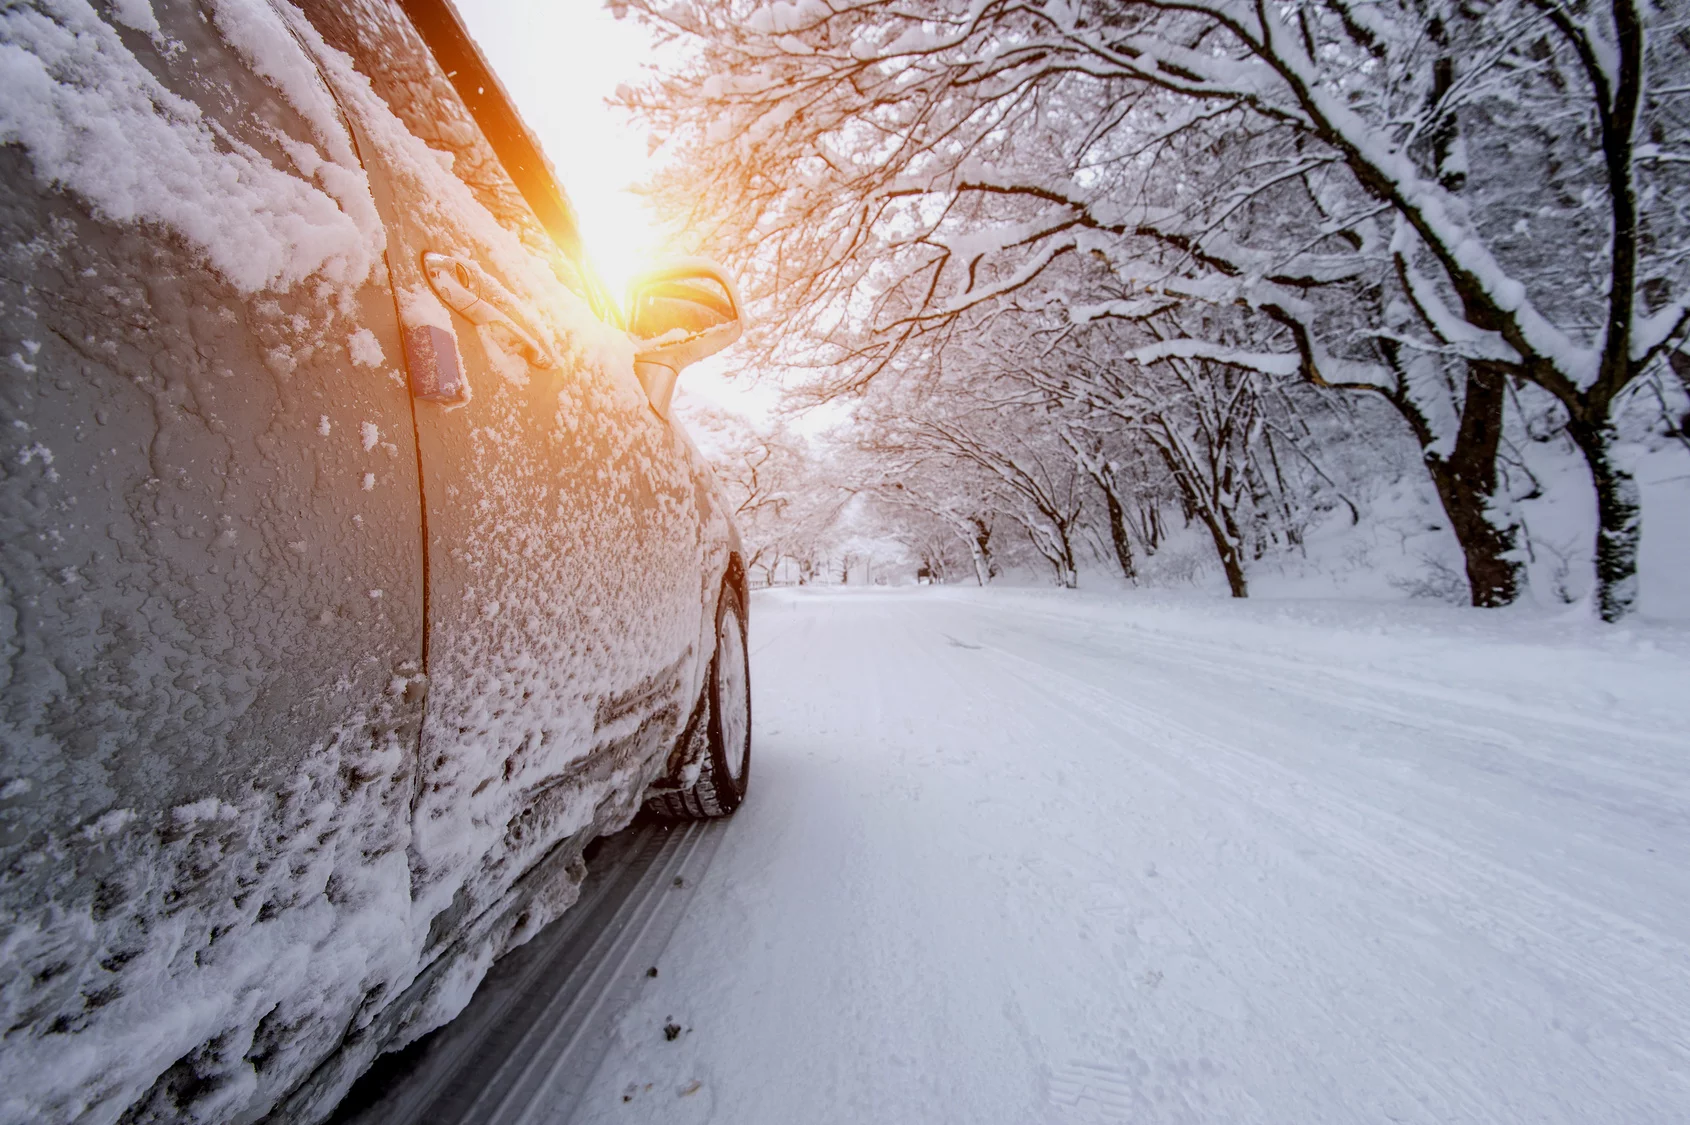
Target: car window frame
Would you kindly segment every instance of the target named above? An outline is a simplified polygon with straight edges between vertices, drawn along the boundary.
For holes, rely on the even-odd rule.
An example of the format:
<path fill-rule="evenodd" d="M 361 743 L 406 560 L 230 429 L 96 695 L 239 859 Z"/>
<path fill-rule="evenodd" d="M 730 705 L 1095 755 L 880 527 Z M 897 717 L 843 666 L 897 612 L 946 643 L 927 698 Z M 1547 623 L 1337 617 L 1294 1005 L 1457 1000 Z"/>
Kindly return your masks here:
<path fill-rule="evenodd" d="M 394 0 L 453 87 L 535 219 L 580 274 L 586 287 L 588 301 L 598 319 L 621 329 L 627 328 L 623 310 L 595 270 L 581 238 L 576 212 L 536 137 L 521 117 L 504 86 L 450 0 Z"/>

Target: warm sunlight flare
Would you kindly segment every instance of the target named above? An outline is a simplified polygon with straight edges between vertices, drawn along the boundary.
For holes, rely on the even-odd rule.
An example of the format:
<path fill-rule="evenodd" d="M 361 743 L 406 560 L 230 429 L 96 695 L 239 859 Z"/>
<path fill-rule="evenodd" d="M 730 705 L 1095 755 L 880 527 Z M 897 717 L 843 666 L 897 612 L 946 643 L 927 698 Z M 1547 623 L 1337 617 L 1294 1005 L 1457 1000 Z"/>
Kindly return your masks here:
<path fill-rule="evenodd" d="M 649 34 L 633 21 L 619 21 L 595 4 L 574 2 L 546 5 L 515 4 L 505 0 L 464 0 L 462 16 L 518 106 L 527 124 L 538 136 L 578 214 L 582 237 L 603 280 L 620 299 L 634 273 L 663 254 L 664 242 L 646 203 L 633 189 L 651 169 L 646 129 L 605 104 L 620 83 L 637 83 L 654 53 Z"/>
<path fill-rule="evenodd" d="M 588 173 L 571 178 L 569 189 L 578 214 L 588 252 L 601 277 L 619 299 L 623 299 L 630 281 L 662 256 L 663 240 L 644 201 L 610 172 L 601 178 L 593 173 L 607 171 L 604 165 L 582 164 L 582 170 Z"/>

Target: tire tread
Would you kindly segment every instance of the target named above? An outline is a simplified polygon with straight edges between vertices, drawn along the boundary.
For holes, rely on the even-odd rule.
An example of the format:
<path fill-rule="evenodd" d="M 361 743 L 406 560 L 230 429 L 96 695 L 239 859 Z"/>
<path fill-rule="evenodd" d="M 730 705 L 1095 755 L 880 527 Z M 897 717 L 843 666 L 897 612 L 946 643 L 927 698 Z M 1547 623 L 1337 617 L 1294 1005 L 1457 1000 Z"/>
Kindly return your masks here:
<path fill-rule="evenodd" d="M 743 793 L 735 794 L 732 778 L 726 779 L 726 792 L 717 784 L 716 775 L 721 755 L 716 747 L 718 724 L 715 720 L 715 710 L 718 703 L 713 690 L 717 680 L 715 663 L 719 656 L 713 654 L 706 688 L 708 695 L 706 721 L 709 741 L 701 760 L 701 768 L 697 781 L 687 790 L 669 790 L 649 795 L 644 803 L 648 812 L 661 818 L 674 821 L 716 819 L 731 815 L 737 807 Z M 737 591 L 728 585 L 723 592 L 724 603 L 731 597 L 733 606 L 740 607 L 743 603 Z M 742 608 L 726 608 L 726 612 L 740 612 L 741 629 L 745 628 Z"/>

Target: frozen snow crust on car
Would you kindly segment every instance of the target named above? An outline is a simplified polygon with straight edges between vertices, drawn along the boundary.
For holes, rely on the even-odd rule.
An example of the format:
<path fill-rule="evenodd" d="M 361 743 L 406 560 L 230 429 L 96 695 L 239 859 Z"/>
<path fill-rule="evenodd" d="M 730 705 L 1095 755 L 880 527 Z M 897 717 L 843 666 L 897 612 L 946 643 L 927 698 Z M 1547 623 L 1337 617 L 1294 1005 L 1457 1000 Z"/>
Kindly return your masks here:
<path fill-rule="evenodd" d="M 75 191 L 102 217 L 119 222 L 154 222 L 171 230 L 201 251 L 215 270 L 244 292 L 287 288 L 315 275 L 339 287 L 357 287 L 377 264 L 385 241 L 366 180 L 332 99 L 272 8 L 249 0 L 213 4 L 210 13 L 220 33 L 311 126 L 316 147 L 290 140 L 285 147 L 293 166 L 279 166 L 251 146 L 235 142 L 192 101 L 173 91 L 125 46 L 123 30 L 107 22 L 84 0 L 47 0 L 6 12 L 0 22 L 0 137 L 27 150 L 37 178 Z M 134 32 L 165 37 L 146 0 L 131 0 L 110 13 Z"/>
<path fill-rule="evenodd" d="M 698 690 L 704 659 L 697 576 L 726 534 L 699 521 L 698 482 L 666 430 L 630 426 L 649 409 L 633 381 L 627 339 L 599 322 L 544 258 L 501 223 L 294 8 L 232 0 L 171 12 L 129 0 L 104 13 L 76 0 L 47 0 L 0 14 L 0 131 L 11 176 L 63 216 L 8 251 L 8 274 L 89 286 L 107 323 L 135 317 L 180 333 L 181 347 L 148 357 L 90 334 L 85 355 L 46 335 L 7 338 L 15 387 L 104 364 L 116 427 L 139 417 L 172 440 L 228 441 L 227 463 L 204 463 L 207 482 L 238 472 L 241 455 L 361 484 L 327 499 L 298 491 L 281 468 L 268 506 L 186 545 L 106 542 L 87 513 L 62 525 L 77 558 L 45 545 L 4 573 L 0 802 L 0 1122 L 252 1121 L 285 1103 L 290 1119 L 327 1111 L 347 1066 L 452 1017 L 495 957 L 570 905 L 581 868 L 564 842 L 624 823 Z M 556 483 L 521 478 L 487 499 L 505 520 L 501 542 L 473 536 L 456 549 L 486 559 L 516 542 L 531 565 L 461 590 L 458 614 L 486 620 L 478 640 L 419 668 L 421 622 L 402 609 L 418 591 L 416 528 L 377 515 L 416 506 L 417 474 L 397 341 L 369 334 L 366 313 L 392 298 L 378 283 L 387 236 L 342 111 L 389 176 L 432 201 L 431 223 L 448 248 L 474 247 L 530 309 L 562 371 L 539 372 L 482 338 L 510 386 L 556 388 L 546 421 L 561 458 L 588 459 L 609 490 L 648 496 L 649 505 L 598 510 L 568 525 L 534 501 Z M 80 500 L 89 474 L 108 462 L 112 519 L 165 518 L 194 481 L 152 480 L 127 461 L 25 425 L 0 437 L 8 467 L 0 519 Z M 323 718 L 297 758 L 278 762 L 251 721 L 278 663 L 308 668 L 323 637 L 364 645 L 369 657 L 338 681 L 313 684 L 305 709 Z M 217 45 L 303 124 L 221 120 L 185 94 Z M 163 231 L 246 316 L 241 326 L 168 294 L 148 268 Z M 66 622 L 77 659 L 55 663 L 30 650 L 16 611 L 21 580 Z M 304 388 L 333 366 L 367 375 L 366 406 L 334 418 L 310 404 Z M 264 342 L 252 364 L 202 373 L 189 342 L 240 329 Z M 367 582 L 317 611 L 312 561 L 337 550 Z M 570 588 L 587 589 L 596 612 L 567 635 L 536 635 L 542 609 Z M 224 586 L 206 592 L 174 577 L 174 553 L 227 551 Z M 271 429 L 241 436 L 211 428 L 225 401 L 269 403 Z M 342 544 L 287 529 L 293 506 L 317 504 L 348 529 Z M 493 415 L 475 434 L 476 455 L 498 465 L 514 433 Z M 402 309 L 460 330 L 429 292 L 406 292 Z M 613 573 L 594 562 L 655 541 L 668 551 Z M 155 580 L 124 588 L 123 551 L 153 560 Z M 132 254 L 130 272 L 109 268 L 89 242 L 97 234 Z M 123 650 L 129 620 L 175 647 Z M 208 38 L 187 50 L 172 21 Z M 109 683 L 61 669 L 113 669 Z M 685 700 L 646 722 L 658 697 Z M 524 874 L 548 876 L 545 893 L 519 883 Z"/>

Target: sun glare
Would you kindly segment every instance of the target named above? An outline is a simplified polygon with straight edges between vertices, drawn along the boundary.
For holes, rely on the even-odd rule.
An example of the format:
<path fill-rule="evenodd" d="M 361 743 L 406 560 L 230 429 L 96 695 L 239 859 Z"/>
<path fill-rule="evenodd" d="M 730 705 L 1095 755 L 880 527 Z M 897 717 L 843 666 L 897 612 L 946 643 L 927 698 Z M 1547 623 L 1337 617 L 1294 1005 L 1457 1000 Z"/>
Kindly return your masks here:
<path fill-rule="evenodd" d="M 639 82 L 642 64 L 652 59 L 653 44 L 633 19 L 618 21 L 595 3 L 518 4 L 512 0 L 463 0 L 461 13 L 514 99 L 523 118 L 537 134 L 577 212 L 582 240 L 603 280 L 621 300 L 632 277 L 662 254 L 663 242 L 648 206 L 631 188 L 652 169 L 644 130 L 605 104 L 619 84 Z"/>
<path fill-rule="evenodd" d="M 567 186 L 575 206 L 588 255 L 603 280 L 620 301 L 632 279 L 661 257 L 662 240 L 649 209 L 643 200 L 623 182 L 595 182 L 595 177 L 576 175 Z"/>

